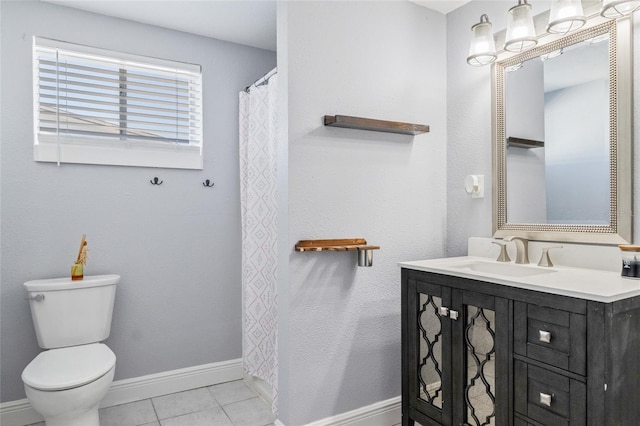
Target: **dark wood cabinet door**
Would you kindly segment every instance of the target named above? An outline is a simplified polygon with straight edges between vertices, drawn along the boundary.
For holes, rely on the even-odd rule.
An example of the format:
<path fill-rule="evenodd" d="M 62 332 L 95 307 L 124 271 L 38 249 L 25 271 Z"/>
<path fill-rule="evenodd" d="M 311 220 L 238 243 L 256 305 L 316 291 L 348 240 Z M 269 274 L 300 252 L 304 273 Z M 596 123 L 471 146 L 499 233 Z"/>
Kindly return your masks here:
<path fill-rule="evenodd" d="M 510 402 L 509 369 L 510 361 L 509 338 L 511 331 L 508 300 L 472 291 L 452 290 L 452 309 L 458 312 L 457 319 L 452 321 L 452 334 L 453 408 L 453 424 L 479 426 L 512 425 L 509 406 Z"/>
<path fill-rule="evenodd" d="M 443 308 L 447 309 L 451 304 L 451 289 L 419 280 L 409 279 L 406 288 L 406 335 L 404 375 L 406 382 L 403 386 L 403 399 L 407 399 L 410 407 L 436 424 L 450 425 L 452 413 L 451 364 L 451 321 L 443 313 Z"/>
<path fill-rule="evenodd" d="M 470 290 L 456 288 L 456 280 L 436 275 L 410 273 L 403 270 L 402 304 L 403 386 L 403 426 L 412 426 L 416 420 L 423 426 L 441 425 L 496 426 L 513 426 L 513 411 L 511 358 L 513 326 L 512 315 L 512 302 L 508 299 Z"/>

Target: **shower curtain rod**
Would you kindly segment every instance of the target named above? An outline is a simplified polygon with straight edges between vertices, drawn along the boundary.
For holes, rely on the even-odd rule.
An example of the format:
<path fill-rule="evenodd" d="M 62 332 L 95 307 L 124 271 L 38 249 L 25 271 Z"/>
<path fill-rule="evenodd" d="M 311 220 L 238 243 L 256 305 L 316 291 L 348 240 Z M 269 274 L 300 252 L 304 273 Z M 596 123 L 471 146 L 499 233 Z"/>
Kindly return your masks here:
<path fill-rule="evenodd" d="M 245 88 L 245 92 L 249 93 L 251 87 L 257 87 L 268 84 L 269 79 L 276 74 L 277 74 L 277 68 L 274 68 L 274 69 L 270 71 L 263 76 L 258 79 L 252 84 L 248 86 Z"/>

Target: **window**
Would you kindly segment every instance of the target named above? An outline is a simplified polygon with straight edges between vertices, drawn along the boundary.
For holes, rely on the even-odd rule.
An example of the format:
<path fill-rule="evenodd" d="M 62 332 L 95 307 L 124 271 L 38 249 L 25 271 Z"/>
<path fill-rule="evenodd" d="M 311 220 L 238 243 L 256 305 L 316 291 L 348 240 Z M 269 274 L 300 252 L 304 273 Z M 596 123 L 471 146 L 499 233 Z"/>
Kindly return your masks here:
<path fill-rule="evenodd" d="M 34 36 L 34 160 L 39 161 L 197 169 L 202 169 L 202 110 L 201 95 L 202 79 L 200 66 L 126 54 L 67 43 Z"/>

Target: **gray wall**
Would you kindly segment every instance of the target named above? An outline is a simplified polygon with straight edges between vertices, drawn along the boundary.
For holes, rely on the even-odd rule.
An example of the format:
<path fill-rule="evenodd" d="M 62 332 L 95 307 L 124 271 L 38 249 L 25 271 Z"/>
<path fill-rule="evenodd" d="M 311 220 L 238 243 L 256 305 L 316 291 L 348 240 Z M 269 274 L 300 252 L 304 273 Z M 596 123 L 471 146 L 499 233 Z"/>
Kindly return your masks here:
<path fill-rule="evenodd" d="M 507 198 L 510 202 L 507 217 L 508 222 L 525 223 L 546 223 L 545 162 L 545 148 L 530 149 L 511 146 L 507 146 L 506 151 Z M 516 137 L 541 141 L 545 141 L 543 63 L 539 61 L 527 61 L 521 69 L 506 74 L 505 91 L 505 112 L 506 116 L 505 125 L 505 133 L 507 137 Z"/>
<path fill-rule="evenodd" d="M 409 2 L 287 2 L 287 12 L 278 24 L 288 27 L 287 40 L 279 39 L 278 54 L 288 55 L 288 173 L 289 224 L 288 235 L 288 282 L 281 283 L 289 303 L 279 303 L 281 315 L 287 318 L 286 341 L 281 333 L 280 345 L 289 352 L 281 359 L 281 387 L 289 395 L 280 395 L 282 421 L 288 425 L 302 425 L 400 395 L 400 278 L 399 261 L 444 256 L 446 222 L 446 121 L 445 16 Z M 327 113 L 429 124 L 432 131 L 415 137 L 358 130 L 323 127 L 322 118 Z M 355 252 L 293 252 L 293 246 L 300 239 L 346 238 L 365 237 L 369 243 L 382 246 L 374 255 L 372 268 L 357 268 Z"/>
<path fill-rule="evenodd" d="M 492 199 L 491 184 L 491 66 L 477 67 L 469 66 L 466 61 L 468 54 L 471 26 L 479 22 L 481 14 L 487 13 L 492 23 L 494 32 L 506 25 L 506 11 L 508 7 L 505 2 L 493 1 L 474 1 L 455 10 L 447 15 L 447 147 L 447 223 L 446 254 L 451 256 L 467 254 L 467 237 L 474 236 L 485 237 L 491 235 L 491 205 Z M 470 174 L 480 174 L 485 176 L 485 197 L 473 199 L 464 192 L 464 177 Z"/>
<path fill-rule="evenodd" d="M 238 92 L 276 65 L 276 53 L 38 2 L 1 2 L 2 98 L 1 169 L 1 341 L 1 402 L 25 398 L 20 372 L 39 351 L 22 285 L 27 280 L 69 275 L 82 233 L 87 233 L 89 257 L 85 275 L 116 273 L 123 277 L 117 294 L 111 337 L 106 342 L 117 355 L 116 380 L 241 357 L 240 207 L 239 198 L 237 114 Z M 108 49 L 199 64 L 203 66 L 204 104 L 204 170 L 200 171 L 62 164 L 32 162 L 32 115 L 31 50 L 33 34 Z M 165 182 L 157 188 L 148 182 L 156 175 Z M 212 179 L 216 186 L 209 190 L 201 185 L 205 179 Z"/>
<path fill-rule="evenodd" d="M 609 178 L 610 174 L 609 139 L 609 79 L 600 79 L 552 91 L 545 94 L 545 154 L 547 194 L 547 218 L 550 223 L 569 223 L 608 224 L 610 219 L 610 195 Z"/>

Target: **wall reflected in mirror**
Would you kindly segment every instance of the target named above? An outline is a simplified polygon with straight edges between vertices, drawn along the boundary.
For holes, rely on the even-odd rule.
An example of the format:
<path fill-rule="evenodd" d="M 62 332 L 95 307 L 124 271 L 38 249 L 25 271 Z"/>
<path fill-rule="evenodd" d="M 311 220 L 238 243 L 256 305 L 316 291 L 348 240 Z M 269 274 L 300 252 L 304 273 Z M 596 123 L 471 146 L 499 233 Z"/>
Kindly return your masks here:
<path fill-rule="evenodd" d="M 505 69 L 505 121 L 506 153 L 507 223 L 609 225 L 611 211 L 609 137 L 609 36 L 605 35 L 567 46 L 514 65 Z"/>

